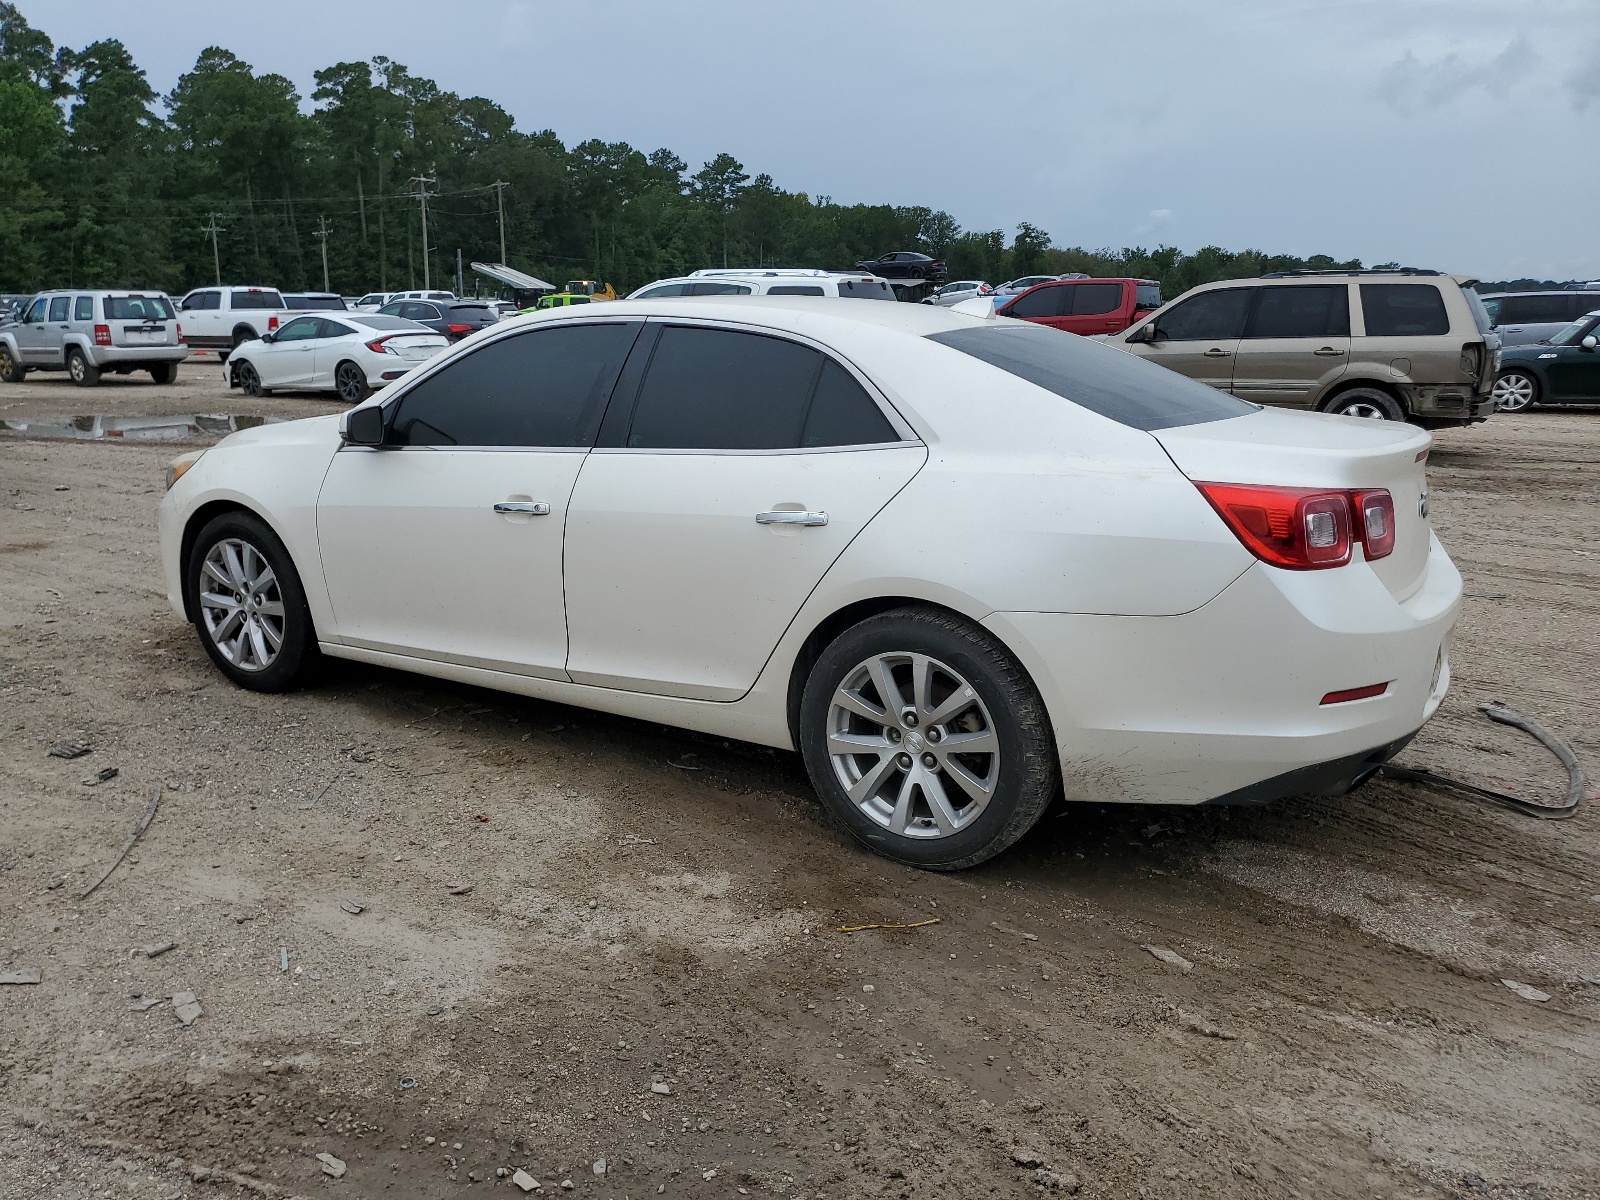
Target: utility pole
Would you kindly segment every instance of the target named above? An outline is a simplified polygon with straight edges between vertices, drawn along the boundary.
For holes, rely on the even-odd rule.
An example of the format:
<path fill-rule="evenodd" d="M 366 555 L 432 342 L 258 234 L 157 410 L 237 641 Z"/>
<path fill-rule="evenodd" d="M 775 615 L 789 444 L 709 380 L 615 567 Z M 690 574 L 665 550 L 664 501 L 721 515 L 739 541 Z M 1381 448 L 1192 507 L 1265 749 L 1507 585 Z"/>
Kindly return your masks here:
<path fill-rule="evenodd" d="M 221 287 L 220 256 L 218 246 L 217 235 L 225 230 L 218 227 L 215 221 L 224 214 L 212 211 L 208 216 L 208 223 L 203 228 L 204 232 L 209 233 L 213 242 L 214 266 L 217 286 Z"/>
<path fill-rule="evenodd" d="M 410 178 L 409 182 L 415 185 L 417 190 L 413 193 L 419 201 L 421 209 L 422 253 L 424 272 L 424 291 L 431 288 L 427 223 L 427 211 L 428 185 L 438 183 L 434 177 L 420 176 Z"/>
<path fill-rule="evenodd" d="M 462 250 L 458 248 L 456 259 L 456 286 L 455 290 L 458 297 L 464 294 L 464 278 L 463 273 Z"/>
<path fill-rule="evenodd" d="M 321 251 L 324 281 L 324 292 L 330 291 L 327 242 L 330 232 L 325 216 L 319 216 L 319 228 L 313 234 L 321 243 Z"/>
<path fill-rule="evenodd" d="M 492 186 L 496 189 L 497 197 L 497 211 L 499 219 L 499 233 L 500 255 L 499 262 L 503 265 L 507 265 L 503 204 L 503 190 L 508 184 L 503 181 L 496 181 Z"/>

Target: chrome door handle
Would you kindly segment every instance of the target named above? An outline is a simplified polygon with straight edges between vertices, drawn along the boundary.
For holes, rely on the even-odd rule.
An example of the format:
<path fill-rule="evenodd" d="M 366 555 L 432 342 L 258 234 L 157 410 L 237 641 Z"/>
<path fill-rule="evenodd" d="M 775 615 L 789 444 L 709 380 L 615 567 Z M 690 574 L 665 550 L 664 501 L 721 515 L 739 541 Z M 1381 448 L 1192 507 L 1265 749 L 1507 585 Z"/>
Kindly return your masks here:
<path fill-rule="evenodd" d="M 1215 347 L 1204 352 L 1204 356 L 1213 358 L 1230 357 L 1232 352 L 1226 351 Z"/>
<path fill-rule="evenodd" d="M 756 523 L 767 525 L 772 524 L 795 525 L 815 527 L 827 526 L 829 517 L 823 512 L 797 511 L 770 511 L 756 514 Z"/>
<path fill-rule="evenodd" d="M 493 504 L 494 513 L 506 514 L 549 515 L 551 511 L 550 504 L 539 502 L 526 502 L 504 501 Z"/>
<path fill-rule="evenodd" d="M 1341 350 L 1329 347 L 1324 347 L 1313 351 L 1314 355 L 1327 357 L 1330 356 L 1342 356 L 1345 352 Z"/>

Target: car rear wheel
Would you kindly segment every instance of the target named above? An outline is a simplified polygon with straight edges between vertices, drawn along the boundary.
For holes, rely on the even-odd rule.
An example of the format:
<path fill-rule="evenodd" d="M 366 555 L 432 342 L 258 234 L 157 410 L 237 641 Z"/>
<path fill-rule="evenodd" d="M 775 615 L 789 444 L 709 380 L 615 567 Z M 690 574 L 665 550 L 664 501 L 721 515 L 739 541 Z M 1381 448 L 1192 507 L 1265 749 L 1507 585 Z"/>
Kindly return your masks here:
<path fill-rule="evenodd" d="M 800 716 L 801 748 L 812 782 L 832 816 L 869 849 L 892 859 L 927 869 L 954 870 L 978 864 L 1010 846 L 1035 823 L 1059 790 L 1059 768 L 1049 719 L 1037 691 L 1016 659 L 975 624 L 940 610 L 911 606 L 872 617 L 846 631 L 822 652 L 805 685 Z"/>
<path fill-rule="evenodd" d="M 1327 407 L 1326 411 L 1334 414 L 1370 419 L 1405 421 L 1405 412 L 1398 402 L 1386 393 L 1374 388 L 1354 388 L 1337 396 Z"/>
<path fill-rule="evenodd" d="M 98 384 L 101 372 L 78 347 L 70 347 L 67 353 L 67 367 L 69 376 L 74 384 L 86 387 Z"/>
<path fill-rule="evenodd" d="M 162 363 L 150 368 L 150 373 L 155 383 L 164 385 L 173 383 L 177 376 L 177 363 Z"/>
<path fill-rule="evenodd" d="M 340 398 L 351 404 L 359 404 L 371 393 L 363 370 L 355 363 L 347 361 L 339 364 L 335 372 L 335 385 Z"/>
<path fill-rule="evenodd" d="M 270 395 L 270 390 L 263 387 L 257 369 L 247 360 L 240 360 L 233 369 L 234 378 L 245 395 L 251 397 L 262 397 Z"/>
<path fill-rule="evenodd" d="M 1491 393 L 1498 411 L 1515 412 L 1524 410 L 1532 406 L 1538 399 L 1539 387 L 1537 379 L 1525 371 L 1511 370 L 1502 373 L 1496 380 Z"/>
<path fill-rule="evenodd" d="M 236 684 L 256 691 L 283 691 L 300 683 L 319 658 L 312 622 L 299 577 L 285 547 L 272 531 L 251 513 L 236 511 L 222 514 L 207 524 L 198 536 L 185 569 L 185 582 L 200 641 L 217 667 Z"/>
<path fill-rule="evenodd" d="M 0 381 L 8 383 L 20 383 L 24 381 L 27 372 L 15 359 L 9 347 L 0 345 Z"/>

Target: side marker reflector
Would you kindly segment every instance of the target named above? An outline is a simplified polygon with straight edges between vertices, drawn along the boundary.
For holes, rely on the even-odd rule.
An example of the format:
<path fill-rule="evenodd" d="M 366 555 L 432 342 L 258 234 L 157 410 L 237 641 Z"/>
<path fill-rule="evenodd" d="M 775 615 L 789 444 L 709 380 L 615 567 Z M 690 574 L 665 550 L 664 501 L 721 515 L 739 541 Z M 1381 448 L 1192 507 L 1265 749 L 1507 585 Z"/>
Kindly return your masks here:
<path fill-rule="evenodd" d="M 1390 684 L 1386 682 L 1377 684 L 1327 693 L 1320 702 L 1321 705 L 1327 705 L 1338 704 L 1372 697 L 1385 693 Z"/>

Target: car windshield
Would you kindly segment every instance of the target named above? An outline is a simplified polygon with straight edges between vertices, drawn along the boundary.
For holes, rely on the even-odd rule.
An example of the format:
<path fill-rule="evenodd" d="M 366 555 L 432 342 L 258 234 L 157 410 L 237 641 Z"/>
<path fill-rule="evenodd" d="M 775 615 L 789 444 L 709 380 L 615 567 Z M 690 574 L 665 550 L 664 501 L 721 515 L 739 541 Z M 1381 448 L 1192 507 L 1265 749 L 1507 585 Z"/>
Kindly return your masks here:
<path fill-rule="evenodd" d="M 1258 411 L 1258 407 L 1122 351 L 1036 324 L 1024 323 L 966 328 L 929 335 L 929 339 L 974 357 L 1121 424 L 1143 430 L 1154 430 L 1227 419 Z"/>
<path fill-rule="evenodd" d="M 175 315 L 170 303 L 165 296 L 129 296 L 123 297 L 107 296 L 103 302 L 106 320 L 169 320 Z"/>
<path fill-rule="evenodd" d="M 1556 346 L 1575 345 L 1595 327 L 1600 316 L 1600 312 L 1593 312 L 1573 322 L 1550 338 L 1549 343 Z"/>
<path fill-rule="evenodd" d="M 396 316 L 376 313 L 368 314 L 350 314 L 345 319 L 351 323 L 378 330 L 410 330 L 423 333 L 434 333 L 430 328 L 417 322 Z"/>

